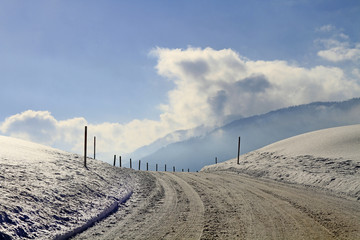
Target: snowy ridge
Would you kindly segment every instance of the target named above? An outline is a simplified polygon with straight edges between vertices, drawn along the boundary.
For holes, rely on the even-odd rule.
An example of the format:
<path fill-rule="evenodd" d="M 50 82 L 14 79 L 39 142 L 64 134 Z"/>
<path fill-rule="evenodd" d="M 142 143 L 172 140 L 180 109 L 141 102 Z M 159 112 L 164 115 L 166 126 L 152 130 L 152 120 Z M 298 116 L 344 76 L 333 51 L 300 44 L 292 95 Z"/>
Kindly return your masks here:
<path fill-rule="evenodd" d="M 118 209 L 119 204 L 124 202 L 131 196 L 133 189 L 139 184 L 133 170 L 116 168 L 97 160 L 87 159 L 88 170 L 83 167 L 83 158 L 79 156 L 41 145 L 12 138 L 0 136 L 0 169 L 1 173 L 0 180 L 0 239 L 34 238 L 39 239 L 65 239 L 85 229 Z"/>
<path fill-rule="evenodd" d="M 237 156 L 237 148 L 236 150 L 238 136 L 241 135 L 242 140 L 241 152 L 246 153 L 253 151 L 275 142 L 294 136 L 305 133 L 322 129 L 356 124 L 360 124 L 360 98 L 355 98 L 346 101 L 338 102 L 318 102 L 285 108 L 280 109 L 263 114 L 239 119 L 223 126 L 212 130 L 204 135 L 199 133 L 195 137 L 166 145 L 151 154 L 141 158 L 143 161 L 152 163 L 153 167 L 157 163 L 161 165 L 166 164 L 171 164 L 179 168 L 189 168 L 193 171 L 214 163 L 215 156 L 221 161 L 227 160 Z"/>
<path fill-rule="evenodd" d="M 201 171 L 208 171 L 227 170 L 244 173 L 254 176 L 268 178 L 280 181 L 300 184 L 323 188 L 327 189 L 339 194 L 343 194 L 360 199 L 360 125 L 346 126 L 326 129 L 303 134 L 280 141 L 244 155 L 240 156 L 240 164 L 236 165 L 237 159 L 233 159 L 216 165 L 205 166 Z"/>

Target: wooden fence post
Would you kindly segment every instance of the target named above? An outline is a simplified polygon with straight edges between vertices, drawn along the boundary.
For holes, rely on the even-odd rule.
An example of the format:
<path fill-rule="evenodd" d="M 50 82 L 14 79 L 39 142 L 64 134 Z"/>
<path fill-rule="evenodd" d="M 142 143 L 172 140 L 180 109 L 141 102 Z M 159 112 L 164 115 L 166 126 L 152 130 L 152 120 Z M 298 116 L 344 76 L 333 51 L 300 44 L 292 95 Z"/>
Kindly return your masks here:
<path fill-rule="evenodd" d="M 215 157 L 215 164 L 217 164 L 217 157 Z"/>
<path fill-rule="evenodd" d="M 132 168 L 132 161 L 130 157 L 130 168 Z"/>
<path fill-rule="evenodd" d="M 156 171 L 158 171 L 158 164 L 156 164 Z"/>
<path fill-rule="evenodd" d="M 173 166 L 173 172 L 175 172 L 175 166 Z"/>
<path fill-rule="evenodd" d="M 165 168 L 164 169 L 166 173 L 167 169 L 166 164 L 165 163 Z"/>
<path fill-rule="evenodd" d="M 189 169 L 188 167 L 188 171 L 189 173 Z"/>
<path fill-rule="evenodd" d="M 139 169 L 138 170 L 142 169 L 141 168 L 141 160 L 139 160 Z"/>
<path fill-rule="evenodd" d="M 240 137 L 239 135 L 238 142 L 238 151 L 237 160 L 237 164 L 239 164 L 239 160 L 240 150 Z"/>
<path fill-rule="evenodd" d="M 94 159 L 96 159 L 96 136 L 94 136 Z"/>
<path fill-rule="evenodd" d="M 119 166 L 122 167 L 122 163 L 121 156 L 119 156 Z"/>
<path fill-rule="evenodd" d="M 146 164 L 146 171 L 148 171 L 148 161 Z"/>
<path fill-rule="evenodd" d="M 85 134 L 84 139 L 84 166 L 86 169 L 87 165 L 86 163 L 87 153 L 87 126 L 85 126 L 85 131 L 84 136 Z"/>
<path fill-rule="evenodd" d="M 115 166 L 116 162 L 116 155 L 114 155 L 114 159 L 113 166 Z"/>

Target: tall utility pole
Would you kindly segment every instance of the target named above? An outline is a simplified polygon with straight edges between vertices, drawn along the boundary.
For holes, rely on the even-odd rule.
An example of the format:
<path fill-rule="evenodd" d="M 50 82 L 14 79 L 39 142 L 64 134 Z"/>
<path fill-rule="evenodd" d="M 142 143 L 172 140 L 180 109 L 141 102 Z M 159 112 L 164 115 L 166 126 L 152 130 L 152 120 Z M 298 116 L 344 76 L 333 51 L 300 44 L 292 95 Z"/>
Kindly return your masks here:
<path fill-rule="evenodd" d="M 84 143 L 84 167 L 88 167 L 86 165 L 87 151 L 87 126 L 85 126 Z"/>
<path fill-rule="evenodd" d="M 240 137 L 239 135 L 238 142 L 238 151 L 237 160 L 237 164 L 239 164 L 239 160 L 240 150 Z"/>

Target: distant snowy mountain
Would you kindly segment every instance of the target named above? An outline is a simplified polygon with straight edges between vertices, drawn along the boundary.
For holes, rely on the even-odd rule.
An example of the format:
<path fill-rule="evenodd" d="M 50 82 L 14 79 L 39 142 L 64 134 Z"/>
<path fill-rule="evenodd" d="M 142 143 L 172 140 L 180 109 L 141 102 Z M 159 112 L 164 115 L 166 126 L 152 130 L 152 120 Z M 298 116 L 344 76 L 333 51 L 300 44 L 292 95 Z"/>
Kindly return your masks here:
<path fill-rule="evenodd" d="M 200 126 L 193 129 L 185 130 L 179 130 L 166 135 L 165 137 L 160 138 L 154 142 L 148 145 L 142 147 L 129 154 L 124 154 L 125 159 L 131 158 L 136 159 L 141 159 L 146 156 L 152 154 L 163 147 L 168 145 L 174 143 L 186 140 L 190 138 L 200 136 L 212 130 L 207 127 L 203 126 Z"/>
<path fill-rule="evenodd" d="M 274 142 L 293 136 L 311 131 L 327 128 L 360 123 L 360 97 L 346 101 L 340 102 L 319 102 L 286 108 L 270 112 L 266 114 L 240 119 L 232 122 L 222 127 L 216 129 L 202 136 L 195 137 L 185 140 L 164 146 L 148 156 L 142 158 L 142 161 L 149 162 L 151 168 L 153 168 L 157 162 L 162 169 L 166 163 L 169 166 L 175 166 L 179 169 L 185 169 L 190 168 L 191 171 L 199 170 L 204 166 L 214 163 L 216 156 L 219 162 L 234 158 L 237 154 L 237 145 L 238 137 L 241 136 L 241 154 L 257 149 Z M 159 148 L 160 144 L 155 147 Z"/>
<path fill-rule="evenodd" d="M 83 229 L 115 210 L 119 204 L 129 198 L 137 184 L 137 177 L 133 174 L 133 170 L 117 168 L 97 160 L 87 159 L 87 169 L 83 165 L 83 157 L 41 145 L 9 137 L 0 136 L 0 239 L 23 239 L 27 238 L 34 239 L 64 239 Z"/>
<path fill-rule="evenodd" d="M 316 131 L 289 138 L 269 145 L 265 147 L 241 156 L 239 163 L 237 165 L 237 158 L 232 159 L 219 164 L 206 166 L 201 170 L 205 172 L 226 170 L 244 173 L 252 176 L 269 178 L 279 181 L 294 183 L 324 188 L 341 194 L 345 194 L 360 200 L 360 124 L 326 129 Z"/>

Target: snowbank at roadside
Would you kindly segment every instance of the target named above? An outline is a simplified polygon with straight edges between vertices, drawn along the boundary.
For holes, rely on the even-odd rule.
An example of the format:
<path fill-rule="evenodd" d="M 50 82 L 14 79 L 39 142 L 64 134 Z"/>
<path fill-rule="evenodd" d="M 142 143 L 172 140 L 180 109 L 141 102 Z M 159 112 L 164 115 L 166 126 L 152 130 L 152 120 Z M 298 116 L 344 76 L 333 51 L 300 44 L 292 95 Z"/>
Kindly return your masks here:
<path fill-rule="evenodd" d="M 8 137 L 0 136 L 0 239 L 17 239 L 22 238 L 45 239 L 62 239 L 82 230 L 117 209 L 119 203 L 127 200 L 138 183 L 138 179 L 134 175 L 132 170 L 118 168 L 97 160 L 87 159 L 88 170 L 83 167 L 83 157 L 34 143 Z"/>
<path fill-rule="evenodd" d="M 285 139 L 244 155 L 240 155 L 240 165 L 237 164 L 237 159 L 232 159 L 215 165 L 205 166 L 201 171 L 207 172 L 208 171 L 227 170 L 244 173 L 258 177 L 263 177 L 281 181 L 313 186 L 328 189 L 341 194 L 345 194 L 360 200 L 360 124 L 326 129 L 312 132 Z M 246 139 L 241 140 L 246 142 Z"/>

